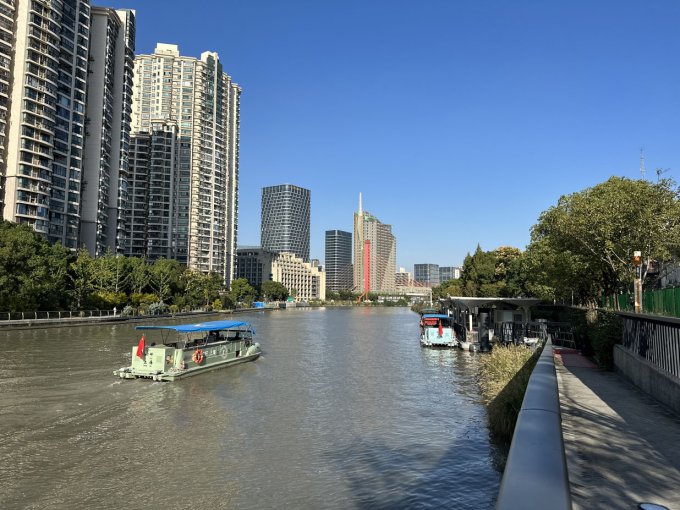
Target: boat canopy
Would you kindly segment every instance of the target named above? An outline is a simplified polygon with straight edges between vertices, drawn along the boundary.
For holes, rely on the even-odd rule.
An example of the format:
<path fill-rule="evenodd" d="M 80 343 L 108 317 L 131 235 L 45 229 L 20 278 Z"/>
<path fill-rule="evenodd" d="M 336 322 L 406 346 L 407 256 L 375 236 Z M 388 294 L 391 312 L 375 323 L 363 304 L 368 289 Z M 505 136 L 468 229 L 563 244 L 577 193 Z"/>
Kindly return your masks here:
<path fill-rule="evenodd" d="M 450 316 L 442 314 L 425 314 L 421 317 L 424 319 L 453 319 Z"/>
<path fill-rule="evenodd" d="M 216 331 L 238 328 L 244 326 L 251 327 L 250 323 L 239 321 L 210 321 L 201 323 L 191 324 L 156 326 L 138 326 L 134 329 L 141 330 L 158 330 L 156 329 L 171 330 L 187 333 L 191 332 Z M 251 328 L 254 332 L 254 328 Z"/>

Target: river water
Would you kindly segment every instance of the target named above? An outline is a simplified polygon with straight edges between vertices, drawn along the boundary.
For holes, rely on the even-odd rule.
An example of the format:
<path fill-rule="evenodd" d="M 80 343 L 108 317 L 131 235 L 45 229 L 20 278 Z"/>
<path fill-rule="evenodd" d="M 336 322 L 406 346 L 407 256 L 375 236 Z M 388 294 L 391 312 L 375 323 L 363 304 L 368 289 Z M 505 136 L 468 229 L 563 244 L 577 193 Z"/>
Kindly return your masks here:
<path fill-rule="evenodd" d="M 111 371 L 129 363 L 131 347 L 140 338 L 132 323 L 0 332 L 4 354 L 0 370 L 0 508 L 153 508 L 308 509 L 493 508 L 500 479 L 475 378 L 478 355 L 456 350 L 426 350 L 418 344 L 418 315 L 401 308 L 290 309 L 237 316 L 254 324 L 264 353 L 258 360 L 171 383 L 117 379 Z"/>

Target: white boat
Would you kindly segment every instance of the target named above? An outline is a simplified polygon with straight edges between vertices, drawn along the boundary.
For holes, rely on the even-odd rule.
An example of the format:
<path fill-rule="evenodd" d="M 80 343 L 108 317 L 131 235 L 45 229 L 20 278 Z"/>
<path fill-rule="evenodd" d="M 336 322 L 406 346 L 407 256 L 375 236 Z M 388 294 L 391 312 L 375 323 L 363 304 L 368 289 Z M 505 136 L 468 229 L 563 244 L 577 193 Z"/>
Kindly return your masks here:
<path fill-rule="evenodd" d="M 459 345 L 455 331 L 453 318 L 442 314 L 427 313 L 421 316 L 420 325 L 420 342 L 422 346 L 435 347 L 455 347 Z"/>
<path fill-rule="evenodd" d="M 254 329 L 249 323 L 237 321 L 212 321 L 200 323 L 169 326 L 137 326 L 136 330 L 160 330 L 160 343 L 153 342 L 149 345 L 143 335 L 138 344 L 132 347 L 131 365 L 114 371 L 114 375 L 118 375 L 121 379 L 149 378 L 158 381 L 172 381 L 204 372 L 253 360 L 260 356 L 261 352 L 259 344 L 253 341 Z"/>

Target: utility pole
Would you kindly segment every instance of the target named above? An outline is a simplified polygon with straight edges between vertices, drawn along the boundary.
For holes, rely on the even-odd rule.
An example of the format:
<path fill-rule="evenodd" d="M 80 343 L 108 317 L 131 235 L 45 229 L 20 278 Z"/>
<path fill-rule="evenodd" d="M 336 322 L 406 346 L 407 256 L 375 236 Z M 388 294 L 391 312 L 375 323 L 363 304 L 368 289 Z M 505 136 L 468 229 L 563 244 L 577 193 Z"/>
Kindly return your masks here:
<path fill-rule="evenodd" d="M 642 263 L 641 258 L 641 251 L 634 251 L 633 264 L 634 262 L 635 270 L 634 290 L 635 312 L 640 314 L 642 311 L 642 294 L 641 271 L 641 267 Z"/>

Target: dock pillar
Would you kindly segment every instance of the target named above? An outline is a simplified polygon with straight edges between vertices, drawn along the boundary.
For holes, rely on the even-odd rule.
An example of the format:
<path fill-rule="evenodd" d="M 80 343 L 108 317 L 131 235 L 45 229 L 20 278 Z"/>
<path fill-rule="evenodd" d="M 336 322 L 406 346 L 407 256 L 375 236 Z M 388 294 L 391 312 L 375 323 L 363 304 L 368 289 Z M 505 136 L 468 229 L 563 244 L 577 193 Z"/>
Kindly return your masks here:
<path fill-rule="evenodd" d="M 480 351 L 483 352 L 487 352 L 491 350 L 489 335 L 489 314 L 485 312 L 480 312 L 478 315 L 478 328 Z"/>

